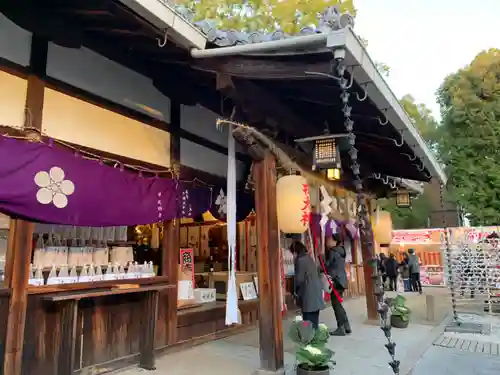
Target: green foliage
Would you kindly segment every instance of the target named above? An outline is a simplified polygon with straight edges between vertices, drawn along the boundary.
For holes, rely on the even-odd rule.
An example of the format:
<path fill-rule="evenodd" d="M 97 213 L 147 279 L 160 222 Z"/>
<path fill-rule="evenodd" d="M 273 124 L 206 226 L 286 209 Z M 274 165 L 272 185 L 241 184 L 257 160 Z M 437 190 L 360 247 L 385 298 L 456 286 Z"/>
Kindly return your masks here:
<path fill-rule="evenodd" d="M 406 305 L 406 299 L 405 297 L 401 295 L 397 295 L 396 297 L 392 299 L 390 306 L 392 315 L 397 316 L 404 322 L 409 321 L 411 315 L 411 311 Z"/>
<path fill-rule="evenodd" d="M 290 327 L 289 336 L 296 345 L 296 358 L 298 366 L 308 370 L 321 370 L 332 367 L 335 363 L 332 359 L 334 354 L 335 353 L 326 346 L 330 337 L 327 326 L 321 323 L 316 331 L 313 327 L 311 323 L 307 321 L 303 321 L 301 317 L 297 317 Z"/>
<path fill-rule="evenodd" d="M 424 228 L 428 226 L 428 220 L 433 209 L 430 198 L 428 193 L 424 190 L 424 193 L 417 197 L 412 198 L 411 208 L 401 208 L 397 207 L 395 198 L 383 199 L 379 200 L 380 207 L 391 213 L 394 229 L 407 229 Z M 416 101 L 411 95 L 407 94 L 399 101 L 407 113 L 413 124 L 420 133 L 432 151 L 437 153 L 440 134 L 440 128 L 430 109 L 423 104 L 414 102 Z"/>
<path fill-rule="evenodd" d="M 396 205 L 396 198 L 380 199 L 378 202 L 382 209 L 390 212 L 394 229 L 409 229 L 424 228 L 428 227 L 428 220 L 432 211 L 432 207 L 428 192 L 424 190 L 425 192 L 417 197 L 411 199 L 411 207 L 407 208 L 401 208 Z"/>
<path fill-rule="evenodd" d="M 438 123 L 432 114 L 431 110 L 421 103 L 415 103 L 415 99 L 411 95 L 407 94 L 400 100 L 400 104 L 402 105 L 413 124 L 430 147 L 435 151 L 436 143 L 438 139 Z"/>
<path fill-rule="evenodd" d="M 375 65 L 377 69 L 381 74 L 382 76 L 387 77 L 390 75 L 390 67 L 386 64 L 382 62 L 375 62 Z M 362 37 L 359 38 L 366 49 L 368 46 L 368 40 Z"/>
<path fill-rule="evenodd" d="M 261 0 L 246 1 L 224 0 L 176 0 L 176 4 L 181 4 L 195 13 L 195 20 L 212 20 L 219 28 L 250 32 L 270 32 L 279 29 L 291 34 L 298 32 L 301 28 L 317 24 L 318 14 L 324 12 L 328 7 L 336 6 L 340 12 L 348 12 L 354 16 L 356 11 L 352 0 L 269 0 L 265 1 Z"/>
<path fill-rule="evenodd" d="M 447 77 L 437 93 L 441 109 L 442 123 L 439 129 L 439 145 L 440 157 L 445 164 L 448 177 L 448 189 L 452 200 L 467 212 L 472 225 L 497 225 L 500 221 L 500 152 L 499 148 L 500 136 L 500 49 L 490 49 L 477 55 L 470 65 Z"/>

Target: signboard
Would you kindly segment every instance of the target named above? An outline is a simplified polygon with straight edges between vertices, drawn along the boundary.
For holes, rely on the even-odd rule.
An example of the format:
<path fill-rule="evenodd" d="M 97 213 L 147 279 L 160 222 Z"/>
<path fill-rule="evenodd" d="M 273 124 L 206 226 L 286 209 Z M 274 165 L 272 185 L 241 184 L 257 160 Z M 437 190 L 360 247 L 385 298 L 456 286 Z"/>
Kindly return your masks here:
<path fill-rule="evenodd" d="M 240 283 L 240 289 L 244 300 L 252 300 L 257 298 L 257 294 L 254 283 L 252 282 L 242 282 L 244 283 Z"/>
<path fill-rule="evenodd" d="M 427 244 L 432 242 L 432 234 L 433 230 L 394 230 L 393 233 L 393 238 L 391 244 Z"/>
<path fill-rule="evenodd" d="M 193 253 L 193 249 L 189 248 L 185 249 L 180 249 L 180 266 L 181 272 L 185 275 L 189 275 L 191 279 L 191 283 L 193 289 L 195 285 L 194 264 Z"/>
<path fill-rule="evenodd" d="M 420 280 L 423 286 L 445 286 L 444 267 L 440 265 L 420 265 Z"/>

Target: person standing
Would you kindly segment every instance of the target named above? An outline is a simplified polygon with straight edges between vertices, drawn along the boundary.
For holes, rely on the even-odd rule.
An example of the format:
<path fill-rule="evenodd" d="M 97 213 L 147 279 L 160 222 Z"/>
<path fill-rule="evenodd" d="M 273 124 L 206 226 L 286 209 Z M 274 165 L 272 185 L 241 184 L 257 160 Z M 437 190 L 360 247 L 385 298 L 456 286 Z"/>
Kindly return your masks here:
<path fill-rule="evenodd" d="M 384 290 L 386 288 L 387 276 L 387 275 L 385 267 L 386 257 L 384 253 L 380 253 L 378 257 L 378 261 L 377 265 L 379 274 L 382 276 L 382 281 Z"/>
<path fill-rule="evenodd" d="M 399 266 L 397 261 L 395 258 L 393 253 L 391 253 L 385 262 L 385 268 L 387 276 L 389 280 L 389 289 L 392 291 L 397 291 L 397 280 L 398 270 Z"/>
<path fill-rule="evenodd" d="M 348 280 L 345 268 L 346 266 L 345 262 L 346 252 L 344 247 L 342 246 L 338 235 L 334 234 L 333 236 L 326 239 L 325 264 L 326 269 L 332 281 L 333 286 L 341 298 L 348 285 Z M 331 302 L 337 323 L 337 329 L 330 332 L 331 335 L 336 336 L 344 336 L 352 332 L 348 317 L 344 307 L 333 290 L 331 291 Z"/>
<path fill-rule="evenodd" d="M 410 281 L 410 274 L 408 264 L 409 260 L 409 256 L 408 253 L 404 253 L 402 262 L 400 263 L 401 271 L 401 275 L 403 280 L 404 290 L 405 292 L 409 292 L 413 290 L 412 289 Z"/>
<path fill-rule="evenodd" d="M 420 270 L 419 257 L 415 254 L 415 250 L 411 248 L 409 250 L 409 255 L 408 266 L 410 273 L 410 279 L 413 291 L 418 291 L 421 295 L 422 293 L 422 288 L 420 278 Z"/>
<path fill-rule="evenodd" d="M 324 308 L 323 290 L 317 266 L 313 259 L 309 254 L 305 245 L 298 241 L 294 241 L 289 249 L 294 255 L 294 267 L 295 271 L 294 282 L 294 288 L 295 300 L 302 313 L 302 317 L 304 321 L 310 321 L 314 328 L 318 329 L 320 310 Z"/>

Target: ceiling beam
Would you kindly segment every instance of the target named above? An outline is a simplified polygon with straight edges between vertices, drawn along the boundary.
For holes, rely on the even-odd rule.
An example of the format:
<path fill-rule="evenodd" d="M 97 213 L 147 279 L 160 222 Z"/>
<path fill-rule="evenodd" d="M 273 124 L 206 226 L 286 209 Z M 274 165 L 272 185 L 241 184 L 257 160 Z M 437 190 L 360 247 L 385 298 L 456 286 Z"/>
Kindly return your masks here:
<path fill-rule="evenodd" d="M 270 57 L 260 59 L 254 58 L 248 58 L 237 56 L 230 56 L 232 57 L 203 59 L 192 60 L 190 64 L 193 68 L 208 72 L 224 74 L 234 77 L 252 79 L 260 79 L 264 80 L 269 79 L 311 79 L 324 80 L 324 77 L 316 77 L 306 73 L 310 71 L 325 73 L 330 73 L 331 69 L 329 61 L 321 61 L 312 63 L 301 61 L 297 58 L 296 61 L 286 60 L 280 60 L 269 58 Z"/>
<path fill-rule="evenodd" d="M 217 89 L 229 97 L 236 103 L 240 105 L 250 116 L 253 114 L 259 114 L 267 124 L 276 129 L 275 124 L 269 124 L 270 121 L 266 121 L 266 118 L 270 118 L 276 121 L 280 128 L 286 131 L 291 135 L 299 137 L 310 135 L 314 132 L 314 127 L 304 122 L 288 108 L 275 97 L 266 90 L 264 90 L 254 83 L 247 81 L 249 80 L 236 79 L 228 75 L 222 74 L 217 74 Z"/>

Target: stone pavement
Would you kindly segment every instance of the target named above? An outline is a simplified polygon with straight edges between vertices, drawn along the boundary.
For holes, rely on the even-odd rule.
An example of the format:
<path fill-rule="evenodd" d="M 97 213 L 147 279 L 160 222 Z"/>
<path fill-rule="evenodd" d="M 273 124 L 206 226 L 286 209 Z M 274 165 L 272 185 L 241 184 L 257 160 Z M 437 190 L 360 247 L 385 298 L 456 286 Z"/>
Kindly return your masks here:
<path fill-rule="evenodd" d="M 214 375 L 252 375 L 259 366 L 259 342 L 258 329 L 253 329 L 243 333 L 223 339 L 157 358 L 157 371 L 147 371 L 135 368 L 120 371 L 119 375 L 153 375 L 158 374 L 181 375 L 195 374 Z M 364 298 L 346 300 L 345 305 L 351 321 L 354 334 L 344 337 L 332 337 L 329 344 L 334 351 L 337 364 L 334 372 L 344 375 L 379 375 L 393 375 L 387 363 L 391 360 L 384 346 L 386 342 L 382 331 L 377 326 L 366 324 L 366 310 Z M 425 295 L 407 294 L 408 304 L 413 309 L 414 319 L 407 329 L 401 330 L 393 329 L 393 336 L 397 346 L 397 357 L 401 362 L 401 374 L 406 375 L 426 350 L 443 333 L 443 326 L 438 326 L 440 322 L 430 322 L 425 320 Z M 288 374 L 293 374 L 294 359 L 293 346 L 287 335 L 290 320 L 284 322 L 284 336 L 285 366 Z M 331 308 L 327 308 L 321 314 L 321 321 L 334 328 L 334 316 Z M 446 291 L 430 289 L 424 293 L 437 294 L 440 300 L 446 299 Z M 443 318 L 447 310 L 446 304 L 438 305 L 441 310 L 435 315 Z"/>
<path fill-rule="evenodd" d="M 430 373 L 444 375 L 495 375 L 500 373 L 500 316 L 469 314 L 459 314 L 459 320 L 466 323 L 477 323 L 488 324 L 491 328 L 490 334 L 481 334 L 446 332 L 444 333 L 434 341 L 434 345 L 427 350 L 414 367 L 411 372 L 412 375 L 426 375 Z"/>
<path fill-rule="evenodd" d="M 411 375 L 426 375 L 430 374 L 451 375 L 495 375 L 500 373 L 500 317 L 488 315 L 459 314 L 459 318 L 461 322 L 486 323 L 491 326 L 491 332 L 487 334 L 455 333 L 447 332 L 443 334 L 435 340 L 434 345 L 426 351 L 411 371 Z"/>

